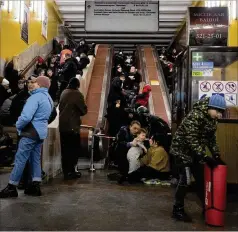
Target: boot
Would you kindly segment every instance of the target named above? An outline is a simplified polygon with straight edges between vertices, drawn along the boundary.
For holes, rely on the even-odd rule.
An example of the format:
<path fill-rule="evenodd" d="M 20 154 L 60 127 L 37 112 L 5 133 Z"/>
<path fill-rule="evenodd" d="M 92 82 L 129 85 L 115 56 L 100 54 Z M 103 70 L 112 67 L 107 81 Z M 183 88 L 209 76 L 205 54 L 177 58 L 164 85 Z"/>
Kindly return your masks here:
<path fill-rule="evenodd" d="M 36 181 L 34 182 L 27 187 L 24 192 L 24 194 L 32 196 L 40 196 L 42 195 L 40 187 L 40 182 L 36 182 Z"/>
<path fill-rule="evenodd" d="M 71 180 L 81 178 L 81 172 L 76 172 L 78 173 L 74 172 L 69 173 L 64 175 L 64 180 Z"/>
<path fill-rule="evenodd" d="M 192 222 L 192 220 L 190 216 L 186 214 L 185 210 L 184 212 L 184 207 L 179 207 L 175 206 L 173 207 L 173 211 L 172 218 L 173 218 L 179 221 L 190 222 Z"/>
<path fill-rule="evenodd" d="M 118 180 L 119 181 L 117 181 L 119 185 L 121 185 L 126 181 L 128 180 L 127 176 L 122 175 Z"/>
<path fill-rule="evenodd" d="M 9 198 L 18 197 L 18 193 L 16 188 L 17 187 L 11 184 L 8 184 L 7 187 L 0 192 L 0 198 Z"/>

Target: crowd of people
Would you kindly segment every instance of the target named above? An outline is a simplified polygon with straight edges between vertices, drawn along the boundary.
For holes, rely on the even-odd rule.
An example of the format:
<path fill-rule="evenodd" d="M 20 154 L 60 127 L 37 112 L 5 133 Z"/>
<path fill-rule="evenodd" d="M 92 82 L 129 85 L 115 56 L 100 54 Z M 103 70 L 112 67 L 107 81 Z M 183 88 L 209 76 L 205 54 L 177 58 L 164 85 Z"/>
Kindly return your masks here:
<path fill-rule="evenodd" d="M 74 148 L 81 141 L 76 139 L 79 134 L 80 124 L 80 116 L 87 114 L 87 107 L 85 103 L 83 95 L 79 92 L 80 83 L 78 75 L 83 75 L 83 71 L 90 62 L 88 55 L 94 55 L 95 43 L 90 48 L 88 44 L 82 39 L 77 47 L 73 49 L 66 45 L 61 50 L 59 45 L 57 50 L 58 54 L 54 51 L 53 53 L 46 61 L 39 57 L 36 63 L 34 73 L 27 78 L 20 76 L 14 68 L 13 61 L 7 64 L 5 72 L 5 76 L 0 78 L 0 157 L 1 165 L 5 166 L 13 163 L 14 166 L 7 187 L 0 192 L 0 198 L 13 197 L 18 197 L 16 186 L 25 190 L 25 194 L 37 196 L 41 196 L 40 184 L 42 177 L 45 173 L 41 168 L 41 152 L 44 139 L 47 137 L 48 125 L 56 118 L 57 114 L 56 106 L 59 105 L 59 128 L 61 137 L 62 159 L 62 166 L 65 179 L 72 179 L 80 177 L 80 173 L 76 173 L 75 169 L 77 152 Z M 13 144 L 13 140 L 3 128 L 11 126 L 17 128 L 17 135 L 16 154 L 14 153 Z"/>
<path fill-rule="evenodd" d="M 175 219 L 183 221 L 192 221 L 184 209 L 184 200 L 192 173 L 197 183 L 198 192 L 204 208 L 203 166 L 204 162 L 211 168 L 215 168 L 219 164 L 223 164 L 216 141 L 216 131 L 218 120 L 226 110 L 226 102 L 223 96 L 217 95 L 202 98 L 196 103 L 191 111 L 184 119 L 171 140 L 171 129 L 163 119 L 149 113 L 148 105 L 151 88 L 149 84 L 145 82 L 136 67 L 136 55 L 126 55 L 121 51 L 115 55 L 110 89 L 107 101 L 107 118 L 109 126 L 108 134 L 115 138 L 110 147 L 109 157 L 111 166 L 116 167 L 119 171 L 108 175 L 108 179 L 122 184 L 127 181 L 133 183 L 148 179 L 170 180 L 171 176 L 179 179 L 176 190 L 175 201 L 172 214 Z M 48 124 L 53 121 L 57 114 L 54 103 L 59 101 L 59 127 L 61 142 L 62 168 L 65 180 L 79 178 L 82 174 L 75 169 L 80 151 L 80 128 L 81 122 L 80 117 L 87 114 L 87 107 L 84 97 L 79 90 L 80 82 L 76 75 L 82 75 L 83 69 L 89 62 L 87 54 L 94 54 L 94 44 L 90 49 L 83 39 L 74 51 L 65 46 L 59 55 L 55 54 L 46 62 L 40 57 L 36 65 L 35 73 L 28 78 L 20 78 L 12 63 L 7 66 L 4 78 L 0 77 L 0 105 L 1 109 L 0 120 L 0 143 L 0 159 L 2 163 L 10 157 L 11 147 L 13 142 L 10 136 L 4 132 L 4 125 L 16 125 L 18 141 L 14 165 L 7 187 L 0 192 L 0 198 L 18 197 L 17 187 L 21 180 L 25 168 L 28 174 L 23 180 L 24 184 L 25 194 L 35 196 L 41 196 L 40 182 L 42 178 L 41 159 L 41 152 L 43 141 L 47 136 Z M 212 156 L 206 155 L 206 146 L 211 151 Z M 6 111 L 11 113 L 5 115 Z"/>
<path fill-rule="evenodd" d="M 158 178 L 162 180 L 168 180 L 170 175 L 170 166 L 168 153 L 170 140 L 170 129 L 167 123 L 162 119 L 149 113 L 148 104 L 151 90 L 151 86 L 145 82 L 136 67 L 136 59 L 135 55 L 125 54 L 120 50 L 114 57 L 114 66 L 112 70 L 112 75 L 111 86 L 108 97 L 107 119 L 109 126 L 108 132 L 110 136 L 117 137 L 110 147 L 110 159 L 112 167 L 118 167 L 119 172 L 107 175 L 110 180 L 117 180 L 121 185 L 124 181 L 137 182 L 144 178 L 147 179 L 153 179 Z"/>

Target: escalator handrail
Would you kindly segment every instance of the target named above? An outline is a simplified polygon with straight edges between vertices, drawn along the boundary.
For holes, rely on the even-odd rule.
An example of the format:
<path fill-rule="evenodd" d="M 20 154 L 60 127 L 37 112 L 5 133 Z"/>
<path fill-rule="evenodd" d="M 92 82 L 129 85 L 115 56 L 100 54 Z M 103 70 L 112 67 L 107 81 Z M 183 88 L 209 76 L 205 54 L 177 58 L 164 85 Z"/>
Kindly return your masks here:
<path fill-rule="evenodd" d="M 153 47 L 153 53 L 155 58 L 156 64 L 157 69 L 159 73 L 163 83 L 162 83 L 161 87 L 166 94 L 166 96 L 168 100 L 168 105 L 170 113 L 171 113 L 172 108 L 172 104 L 169 94 L 169 90 L 166 84 L 166 82 L 164 74 L 162 67 L 162 65 L 156 49 L 154 45 Z"/>
<path fill-rule="evenodd" d="M 106 118 L 103 116 L 106 114 L 107 104 L 107 97 L 109 92 L 110 86 L 111 75 L 112 65 L 113 56 L 114 52 L 114 48 L 112 44 L 109 49 L 109 51 L 108 55 L 106 59 L 106 63 L 104 75 L 102 86 L 101 97 L 100 106 L 97 123 L 96 128 L 97 129 L 105 129 L 106 123 Z"/>
<path fill-rule="evenodd" d="M 138 46 L 138 51 L 140 63 L 140 66 L 143 79 L 144 82 L 149 83 L 148 72 L 147 70 L 145 58 L 144 51 L 142 51 L 142 48 L 139 44 Z M 148 109 L 150 113 L 150 114 L 154 115 L 155 113 L 153 100 L 151 94 L 150 96 L 148 105 Z"/>

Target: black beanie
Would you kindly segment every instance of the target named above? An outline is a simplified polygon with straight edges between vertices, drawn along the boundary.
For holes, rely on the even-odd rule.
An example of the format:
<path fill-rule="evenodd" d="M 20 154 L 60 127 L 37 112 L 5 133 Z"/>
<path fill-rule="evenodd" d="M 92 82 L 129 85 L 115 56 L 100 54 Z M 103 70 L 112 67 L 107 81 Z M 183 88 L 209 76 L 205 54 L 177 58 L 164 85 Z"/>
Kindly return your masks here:
<path fill-rule="evenodd" d="M 80 82 L 77 78 L 73 77 L 75 78 L 71 78 L 69 82 L 68 89 L 73 89 L 78 90 L 80 87 Z"/>

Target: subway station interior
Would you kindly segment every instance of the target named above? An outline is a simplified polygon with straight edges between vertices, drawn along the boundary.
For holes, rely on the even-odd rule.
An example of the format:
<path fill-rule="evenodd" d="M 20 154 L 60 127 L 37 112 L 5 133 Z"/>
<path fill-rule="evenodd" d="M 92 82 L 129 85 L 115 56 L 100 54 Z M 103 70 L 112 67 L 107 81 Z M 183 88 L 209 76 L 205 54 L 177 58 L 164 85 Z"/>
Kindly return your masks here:
<path fill-rule="evenodd" d="M 218 231 L 238 231 L 238 0 L 213 1 L 171 0 L 100 0 L 96 1 L 74 0 L 0 0 L 0 231 Z"/>

